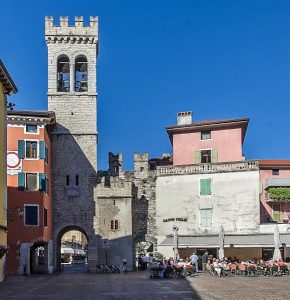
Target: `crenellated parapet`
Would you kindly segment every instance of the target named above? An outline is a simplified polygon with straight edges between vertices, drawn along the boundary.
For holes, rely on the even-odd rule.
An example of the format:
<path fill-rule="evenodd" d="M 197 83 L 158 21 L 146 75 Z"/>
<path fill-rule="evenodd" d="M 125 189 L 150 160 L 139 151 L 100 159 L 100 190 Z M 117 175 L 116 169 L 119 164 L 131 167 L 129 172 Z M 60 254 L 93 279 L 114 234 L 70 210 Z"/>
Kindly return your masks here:
<path fill-rule="evenodd" d="M 54 25 L 54 18 L 46 16 L 45 21 L 45 38 L 47 43 L 60 43 L 93 44 L 98 44 L 98 17 L 90 17 L 90 26 L 84 26 L 83 21 L 83 17 L 75 17 L 74 21 L 74 25 L 69 25 L 69 17 L 60 17 L 60 21 L 59 25 Z"/>
<path fill-rule="evenodd" d="M 96 190 L 98 197 L 104 198 L 109 197 L 117 198 L 120 197 L 127 197 L 131 198 L 132 196 L 132 181 L 120 178 L 121 177 L 115 177 L 111 176 L 109 179 L 109 185 L 104 175 L 101 179 L 100 183 L 97 184 Z"/>

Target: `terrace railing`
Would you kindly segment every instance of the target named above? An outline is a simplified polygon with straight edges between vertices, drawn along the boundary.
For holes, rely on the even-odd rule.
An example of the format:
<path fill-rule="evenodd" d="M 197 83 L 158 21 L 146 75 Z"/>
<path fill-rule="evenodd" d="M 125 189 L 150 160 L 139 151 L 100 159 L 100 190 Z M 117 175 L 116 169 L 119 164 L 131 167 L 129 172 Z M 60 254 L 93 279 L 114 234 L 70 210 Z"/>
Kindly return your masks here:
<path fill-rule="evenodd" d="M 163 166 L 157 167 L 157 176 L 175 175 L 180 174 L 188 174 L 211 173 L 235 172 L 248 171 L 254 171 L 259 170 L 258 161 L 254 160 L 250 160 L 248 161 L 227 162 L 219 163 L 207 163 L 190 165 L 168 166 Z"/>

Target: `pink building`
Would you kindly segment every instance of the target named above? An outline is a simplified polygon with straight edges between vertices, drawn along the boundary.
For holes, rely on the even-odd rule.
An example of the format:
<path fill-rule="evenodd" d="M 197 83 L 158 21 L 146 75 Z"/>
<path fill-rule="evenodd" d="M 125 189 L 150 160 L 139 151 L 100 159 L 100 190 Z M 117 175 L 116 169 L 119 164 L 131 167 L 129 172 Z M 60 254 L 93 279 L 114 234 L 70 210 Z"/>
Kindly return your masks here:
<path fill-rule="evenodd" d="M 260 196 L 261 206 L 261 223 L 288 223 L 290 219 L 290 160 L 259 160 L 260 176 L 260 180 L 261 192 Z"/>
<path fill-rule="evenodd" d="M 238 161 L 243 160 L 242 147 L 249 119 L 238 119 L 216 120 L 197 122 L 192 122 L 192 112 L 178 113 L 178 124 L 173 126 L 169 126 L 166 128 L 173 147 L 173 164 L 178 165 L 225 162 Z"/>

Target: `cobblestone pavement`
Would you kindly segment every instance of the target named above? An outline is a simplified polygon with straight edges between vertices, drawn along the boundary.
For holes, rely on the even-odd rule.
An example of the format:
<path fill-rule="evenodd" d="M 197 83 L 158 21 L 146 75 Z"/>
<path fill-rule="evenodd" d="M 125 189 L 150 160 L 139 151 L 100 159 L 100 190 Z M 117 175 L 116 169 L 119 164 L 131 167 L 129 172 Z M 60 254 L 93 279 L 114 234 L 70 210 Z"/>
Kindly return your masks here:
<path fill-rule="evenodd" d="M 63 273 L 51 275 L 37 275 L 29 277 L 17 276 L 19 277 L 9 277 L 5 282 L 0 284 L 0 299 L 3 300 L 32 300 L 37 299 L 44 300 L 48 299 L 61 300 L 67 299 L 74 300 L 98 299 L 111 300 L 115 299 L 130 300 L 149 300 L 172 299 L 176 300 L 203 299 L 276 299 L 290 299 L 290 276 L 279 277 L 260 277 L 256 278 L 238 277 L 220 278 L 202 274 L 194 278 L 180 279 L 170 279 L 160 280 L 148 279 L 148 272 L 135 272 L 126 274 L 67 274 Z"/>
<path fill-rule="evenodd" d="M 214 277 L 210 275 L 201 275 L 191 279 L 189 279 L 191 288 L 196 291 L 201 299 L 219 299 L 223 300 L 230 299 L 243 299 L 247 300 L 254 299 L 263 299 L 273 300 L 290 299 L 290 276 L 274 277 L 266 277 L 264 276 L 254 277 L 234 276 L 223 278 Z"/>

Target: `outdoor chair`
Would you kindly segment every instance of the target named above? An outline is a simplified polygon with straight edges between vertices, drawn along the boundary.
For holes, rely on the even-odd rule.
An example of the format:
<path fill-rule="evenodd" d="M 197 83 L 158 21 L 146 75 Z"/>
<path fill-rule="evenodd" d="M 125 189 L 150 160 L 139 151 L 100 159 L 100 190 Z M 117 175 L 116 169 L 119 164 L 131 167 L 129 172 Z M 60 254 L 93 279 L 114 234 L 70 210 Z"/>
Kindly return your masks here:
<path fill-rule="evenodd" d="M 280 276 L 281 275 L 279 269 L 279 267 L 277 266 L 272 266 L 270 269 L 270 276 Z"/>
<path fill-rule="evenodd" d="M 246 267 L 246 276 L 250 277 L 251 276 L 257 276 L 257 271 L 256 266 L 250 266 Z"/>
<path fill-rule="evenodd" d="M 185 267 L 183 271 L 183 275 L 186 276 L 194 276 L 195 271 L 194 268 L 187 268 Z"/>
<path fill-rule="evenodd" d="M 264 275 L 265 271 L 265 267 L 258 265 L 257 268 L 257 275 Z"/>
<path fill-rule="evenodd" d="M 239 267 L 239 275 L 241 275 L 246 276 L 247 274 L 246 265 L 242 264 L 240 264 Z"/>
<path fill-rule="evenodd" d="M 149 278 L 153 279 L 157 279 L 161 278 L 159 276 L 159 268 L 153 267 L 152 267 L 151 266 L 149 274 Z"/>
<path fill-rule="evenodd" d="M 226 277 L 232 275 L 231 269 L 229 268 L 228 270 L 224 269 L 222 269 L 221 275 L 222 277 Z"/>
<path fill-rule="evenodd" d="M 184 278 L 184 275 L 183 268 L 174 268 L 174 277 L 177 278 Z"/>
<path fill-rule="evenodd" d="M 280 269 L 280 274 L 283 275 L 289 275 L 289 270 L 287 266 L 285 265 L 286 266 L 281 266 Z"/>
<path fill-rule="evenodd" d="M 230 266 L 230 270 L 232 274 L 237 274 L 238 266 L 236 264 L 232 263 Z"/>

